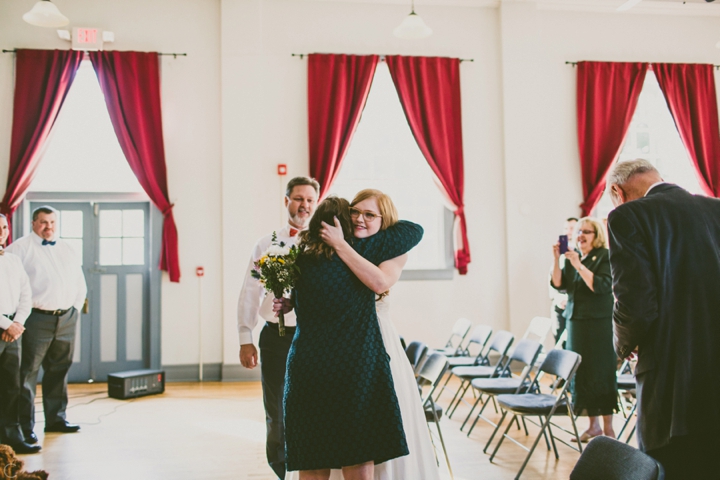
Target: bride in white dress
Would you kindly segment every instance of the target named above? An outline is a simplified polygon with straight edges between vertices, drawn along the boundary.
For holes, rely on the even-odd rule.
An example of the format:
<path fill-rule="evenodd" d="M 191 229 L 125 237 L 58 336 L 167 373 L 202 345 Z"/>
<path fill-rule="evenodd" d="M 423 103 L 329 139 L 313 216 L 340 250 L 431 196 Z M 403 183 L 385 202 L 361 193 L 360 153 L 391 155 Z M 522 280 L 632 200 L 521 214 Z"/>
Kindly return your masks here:
<path fill-rule="evenodd" d="M 406 254 L 376 266 L 361 257 L 344 239 L 340 227 L 327 225 L 322 231 L 323 240 L 334 248 L 338 255 L 364 284 L 382 297 L 375 305 L 385 348 L 390 358 L 390 365 L 396 394 L 401 412 L 402 420 L 409 451 L 409 455 L 385 462 L 374 466 L 374 480 L 440 480 L 440 475 L 414 374 L 390 317 L 390 307 L 386 293 L 397 281 L 407 260 Z M 358 193 L 352 203 L 351 215 L 355 228 L 354 233 L 357 238 L 371 237 L 381 229 L 393 225 L 398 219 L 397 210 L 389 197 L 378 190 L 367 189 Z M 330 470 L 330 480 L 344 480 L 341 470 Z M 286 473 L 285 480 L 299 480 L 299 471 Z"/>

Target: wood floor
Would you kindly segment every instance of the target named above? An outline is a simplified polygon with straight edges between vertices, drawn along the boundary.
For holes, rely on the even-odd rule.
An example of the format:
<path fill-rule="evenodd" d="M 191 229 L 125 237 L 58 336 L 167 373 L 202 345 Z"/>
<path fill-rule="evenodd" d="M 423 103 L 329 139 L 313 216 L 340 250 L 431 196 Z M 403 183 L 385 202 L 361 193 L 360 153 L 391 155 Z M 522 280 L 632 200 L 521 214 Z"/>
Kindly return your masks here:
<path fill-rule="evenodd" d="M 256 382 L 242 383 L 170 383 L 164 394 L 124 401 L 108 398 L 106 384 L 71 385 L 68 420 L 83 426 L 77 434 L 43 434 L 43 423 L 37 423 L 36 432 L 44 449 L 40 454 L 22 456 L 28 470 L 43 469 L 49 472 L 51 480 L 188 479 L 275 480 L 272 472 L 266 464 L 264 448 L 265 428 L 260 385 Z M 525 450 L 506 440 L 492 464 L 482 449 L 493 428 L 481 421 L 468 439 L 459 429 L 469 408 L 461 406 L 451 420 L 444 417 L 441 423 L 456 480 L 482 480 L 513 479 L 525 456 Z M 566 479 L 580 454 L 558 443 L 560 458 L 557 462 L 541 441 L 522 478 L 527 479 Z M 538 431 L 538 427 L 529 424 L 530 438 L 513 427 L 512 436 L 525 443 L 531 443 Z M 450 394 L 446 393 L 439 403 L 444 406 L 449 402 Z M 38 422 L 42 421 L 41 404 L 38 404 Z M 442 471 L 448 479 L 447 470 L 441 456 Z M 489 406 L 491 420 L 498 418 Z M 581 418 L 579 428 L 584 429 L 586 420 Z M 622 421 L 619 415 L 616 424 L 619 430 Z"/>

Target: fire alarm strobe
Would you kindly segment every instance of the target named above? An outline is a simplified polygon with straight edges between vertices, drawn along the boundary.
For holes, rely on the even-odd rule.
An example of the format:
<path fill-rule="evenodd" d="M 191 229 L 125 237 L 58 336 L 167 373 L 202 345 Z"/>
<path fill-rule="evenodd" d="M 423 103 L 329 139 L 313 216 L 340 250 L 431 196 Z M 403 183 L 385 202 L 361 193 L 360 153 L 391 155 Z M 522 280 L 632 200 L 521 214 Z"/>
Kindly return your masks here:
<path fill-rule="evenodd" d="M 155 394 L 163 393 L 165 389 L 165 372 L 161 370 L 154 370 L 146 369 L 108 374 L 108 396 L 117 399 L 126 399 Z"/>
<path fill-rule="evenodd" d="M 282 176 L 287 175 L 287 165 L 285 164 L 278 164 L 277 168 L 277 172 L 279 176 Z"/>
<path fill-rule="evenodd" d="M 196 268 L 196 276 L 199 277 L 203 277 L 205 272 L 204 271 L 204 267 L 200 266 Z"/>

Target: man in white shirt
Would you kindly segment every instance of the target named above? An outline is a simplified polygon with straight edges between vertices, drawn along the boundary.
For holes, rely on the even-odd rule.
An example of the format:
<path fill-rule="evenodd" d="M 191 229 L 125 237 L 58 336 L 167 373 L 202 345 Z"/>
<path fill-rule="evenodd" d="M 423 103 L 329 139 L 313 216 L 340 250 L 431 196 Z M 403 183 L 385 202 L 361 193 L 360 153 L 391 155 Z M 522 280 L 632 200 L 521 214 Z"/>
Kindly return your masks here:
<path fill-rule="evenodd" d="M 40 207 L 33 212 L 32 232 L 14 242 L 7 250 L 20 258 L 29 278 L 32 291 L 32 311 L 25 324 L 26 330 L 22 338 L 21 380 L 23 384 L 20 401 L 20 423 L 27 443 L 37 443 L 37 438 L 33 431 L 35 423 L 35 412 L 34 403 L 39 367 L 43 367 L 42 391 L 45 422 L 45 432 L 69 433 L 78 431 L 81 427 L 67 422 L 65 413 L 68 401 L 67 394 L 67 378 L 72 362 L 77 322 L 87 294 L 87 289 L 80 259 L 69 244 L 56 238 L 57 216 L 56 211 L 50 207 Z"/>
<path fill-rule="evenodd" d="M 19 258 L 3 250 L 9 232 L 7 218 L 0 213 L 0 420 L 2 428 L 0 432 L 0 441 L 4 444 L 9 445 L 19 454 L 37 453 L 41 450 L 40 446 L 26 443 L 19 423 L 19 401 L 21 385 L 20 376 L 20 352 L 19 339 L 25 330 L 24 324 L 31 310 L 32 302 L 32 295 L 28 277 Z"/>
<path fill-rule="evenodd" d="M 286 333 L 284 337 L 279 336 L 277 320 L 272 309 L 272 295 L 267 295 L 263 286 L 250 273 L 254 265 L 271 244 L 271 234 L 260 239 L 255 245 L 240 294 L 238 305 L 238 328 L 241 348 L 239 353 L 241 364 L 250 370 L 258 365 L 258 352 L 253 343 L 252 333 L 260 316 L 266 322 L 259 339 L 261 373 L 267 430 L 266 453 L 269 464 L 281 480 L 285 475 L 285 447 L 282 406 L 286 363 L 289 350 L 295 331 L 295 316 L 293 312 L 285 314 Z M 307 227 L 317 202 L 319 191 L 319 183 L 313 179 L 305 177 L 295 177 L 288 182 L 286 190 L 285 203 L 289 217 L 288 224 L 276 232 L 278 242 L 283 242 L 288 246 L 296 244 L 297 233 Z"/>

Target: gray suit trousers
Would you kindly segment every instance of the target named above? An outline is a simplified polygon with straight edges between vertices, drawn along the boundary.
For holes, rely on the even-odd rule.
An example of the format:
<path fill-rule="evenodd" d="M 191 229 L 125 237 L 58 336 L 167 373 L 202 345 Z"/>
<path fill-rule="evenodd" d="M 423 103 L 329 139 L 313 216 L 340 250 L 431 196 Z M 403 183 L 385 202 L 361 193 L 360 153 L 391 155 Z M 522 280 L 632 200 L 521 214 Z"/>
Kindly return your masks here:
<path fill-rule="evenodd" d="M 48 315 L 32 312 L 25 324 L 26 329 L 22 336 L 22 357 L 20 371 L 22 388 L 19 406 L 20 424 L 24 432 L 33 431 L 35 423 L 35 408 L 34 404 L 38 374 L 41 365 L 43 369 L 42 388 L 45 427 L 66 421 L 65 413 L 68 401 L 67 392 L 67 380 L 73 357 L 76 329 L 79 313 L 75 308 L 71 308 L 64 316 Z"/>

